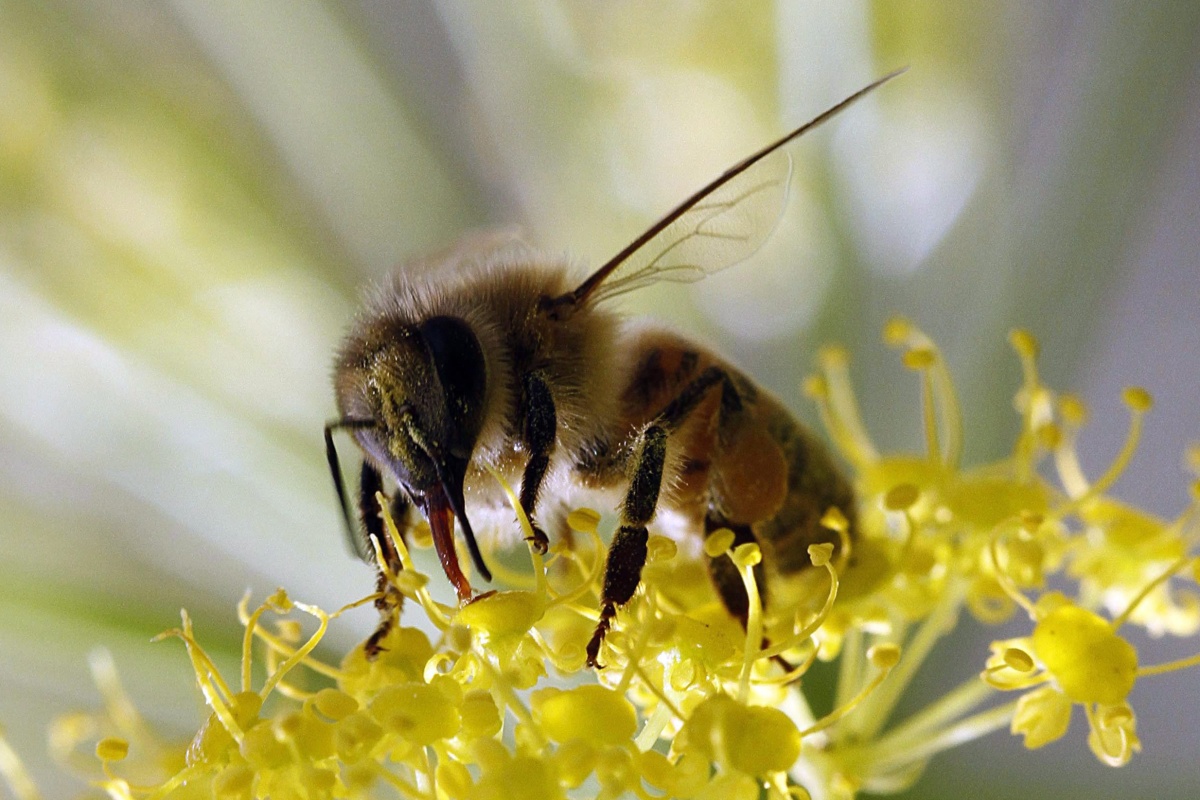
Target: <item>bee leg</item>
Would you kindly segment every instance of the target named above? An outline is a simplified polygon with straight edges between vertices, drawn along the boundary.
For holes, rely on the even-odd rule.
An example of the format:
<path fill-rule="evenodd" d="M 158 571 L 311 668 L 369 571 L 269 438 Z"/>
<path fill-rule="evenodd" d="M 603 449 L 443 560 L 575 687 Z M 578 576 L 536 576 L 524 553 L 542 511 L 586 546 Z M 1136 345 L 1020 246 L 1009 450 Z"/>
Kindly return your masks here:
<path fill-rule="evenodd" d="M 386 532 L 378 497 L 383 488 L 382 478 L 379 472 L 368 463 L 364 462 L 360 480 L 359 505 L 360 517 L 367 540 L 367 549 L 374 553 L 372 542 L 377 542 L 388 568 L 394 573 L 403 568 L 399 555 L 391 538 Z M 381 643 L 397 622 L 404 598 L 387 579 L 385 572 L 377 566 L 376 597 L 375 605 L 381 614 L 381 622 L 365 643 L 364 648 L 368 660 L 373 660 L 383 650 Z M 407 516 L 408 500 L 398 491 L 392 499 L 390 512 L 400 531 L 405 531 L 404 521 Z"/>
<path fill-rule="evenodd" d="M 599 668 L 597 660 L 601 644 L 612 624 L 617 608 L 630 600 L 638 587 L 646 558 L 648 537 L 646 526 L 654 515 L 660 492 L 669 434 L 675 431 L 699 404 L 709 390 L 719 384 L 723 385 L 721 415 L 741 408 L 741 401 L 723 368 L 711 367 L 702 372 L 677 395 L 642 433 L 634 459 L 634 472 L 622 508 L 622 523 L 609 549 L 601 598 L 600 620 L 587 648 L 587 665 Z"/>
<path fill-rule="evenodd" d="M 548 537 L 535 520 L 534 514 L 539 492 L 547 470 L 556 440 L 557 428 L 556 408 L 548 386 L 540 373 L 534 372 L 526 376 L 523 383 L 524 419 L 523 441 L 530 455 L 523 472 L 520 494 L 520 503 L 533 529 L 532 545 L 539 553 L 545 554 L 548 548 Z"/>
<path fill-rule="evenodd" d="M 626 495 L 622 511 L 622 524 L 613 539 L 607 556 L 601 600 L 600 620 L 586 650 L 588 667 L 603 668 L 598 662 L 599 650 L 616 614 L 616 608 L 625 604 L 632 598 L 641 580 L 641 573 L 646 560 L 648 535 L 646 525 L 652 517 L 657 504 L 666 452 L 667 431 L 662 425 L 652 424 L 641 436 L 636 458 L 635 474 Z"/>

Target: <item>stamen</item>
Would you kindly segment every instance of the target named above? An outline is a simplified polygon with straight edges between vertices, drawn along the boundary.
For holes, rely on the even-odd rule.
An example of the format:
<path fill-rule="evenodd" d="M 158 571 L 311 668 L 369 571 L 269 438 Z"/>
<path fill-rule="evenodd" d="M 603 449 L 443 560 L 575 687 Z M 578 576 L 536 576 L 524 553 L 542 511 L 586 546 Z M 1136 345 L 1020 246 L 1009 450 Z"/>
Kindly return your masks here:
<path fill-rule="evenodd" d="M 1025 609 L 1031 619 L 1036 619 L 1036 611 L 1035 604 L 1026 597 L 1017 587 L 1012 579 L 1001 566 L 998 554 L 998 542 L 1001 535 L 1001 527 L 997 526 L 991 535 L 989 542 L 989 551 L 996 579 L 1004 592 L 1015 602 Z"/>
<path fill-rule="evenodd" d="M 938 753 L 982 737 L 1010 724 L 1017 707 L 1017 700 L 997 707 L 977 713 L 931 735 L 921 737 L 914 742 L 897 741 L 885 750 L 881 748 L 870 748 L 873 772 L 884 773 L 916 763 L 925 761 Z"/>
<path fill-rule="evenodd" d="M 799 646 L 809 639 L 818 631 L 830 614 L 837 596 L 839 584 L 838 574 L 827 553 L 828 545 L 814 545 L 809 547 L 814 566 L 824 566 L 830 575 L 830 587 L 823 607 L 809 624 L 790 637 L 758 652 L 756 660 L 772 658 Z M 812 557 L 815 547 L 817 555 Z"/>
<path fill-rule="evenodd" d="M 318 628 L 302 646 L 270 675 L 258 694 L 265 699 L 269 695 L 279 681 L 298 664 L 305 660 L 306 656 L 313 650 L 324 636 L 329 622 L 329 616 L 318 607 L 296 601 L 291 601 L 295 607 L 314 617 L 318 620 Z"/>
<path fill-rule="evenodd" d="M 926 365 L 923 392 L 926 431 L 934 430 L 934 439 L 938 438 L 939 430 L 944 441 L 940 451 L 931 451 L 931 458 L 954 467 L 958 467 L 961 457 L 963 437 L 963 425 L 960 405 L 955 386 L 945 361 L 933 340 L 909 321 L 901 317 L 893 317 L 885 326 L 884 341 L 892 347 L 905 347 L 909 351 L 924 351 L 932 355 L 930 362 Z M 941 421 L 940 430 L 936 423 L 937 418 Z M 907 352 L 905 356 L 906 364 L 909 357 Z M 931 413 L 936 408 L 937 414 Z"/>
<path fill-rule="evenodd" d="M 801 738 L 825 729 L 838 722 L 868 697 L 883 681 L 900 660 L 900 647 L 888 643 L 870 648 L 867 653 L 867 658 L 880 672 L 850 701 L 819 720 L 813 725 L 801 732 Z"/>
<path fill-rule="evenodd" d="M 1129 387 L 1123 393 L 1123 400 L 1130 410 L 1130 427 L 1125 441 L 1120 451 L 1106 472 L 1090 486 L 1086 492 L 1074 498 L 1057 512 L 1060 516 L 1073 512 L 1092 499 L 1107 491 L 1116 481 L 1127 467 L 1139 444 L 1144 416 L 1152 406 L 1152 399 L 1149 393 L 1139 387 Z"/>
<path fill-rule="evenodd" d="M 942 455 L 937 422 L 937 412 L 934 400 L 934 389 L 931 370 L 937 359 L 936 353 L 928 348 L 913 348 L 904 353 L 903 362 L 905 366 L 920 373 L 921 379 L 921 400 L 923 423 L 926 440 L 927 456 L 936 463 L 941 463 Z"/>
<path fill-rule="evenodd" d="M 536 591 L 548 597 L 550 594 L 546 576 L 545 565 L 542 554 L 537 551 L 533 544 L 535 536 L 532 526 L 522 506 L 518 497 L 502 476 L 492 465 L 485 463 L 485 468 L 499 484 L 507 497 L 521 527 L 531 558 Z"/>
<path fill-rule="evenodd" d="M 1114 631 L 1127 621 L 1140 603 L 1156 588 L 1190 564 L 1200 565 L 1200 560 L 1186 553 L 1170 566 L 1161 574 L 1144 586 L 1129 604 L 1125 610 L 1112 621 L 1112 627 Z"/>
<path fill-rule="evenodd" d="M 824 388 L 823 397 L 828 419 L 837 421 L 836 428 L 827 425 L 827 430 L 836 431 L 835 440 L 853 464 L 860 468 L 879 460 L 878 452 L 865 427 L 849 375 L 847 354 L 841 348 L 825 347 L 819 355 L 819 364 L 824 376 Z"/>
<path fill-rule="evenodd" d="M 638 605 L 644 607 L 638 609 L 639 615 L 644 617 L 639 626 L 638 634 L 628 654 L 628 659 L 620 680 L 614 688 L 619 694 L 625 694 L 631 685 L 634 675 L 640 664 L 648 646 L 651 634 L 657 614 L 654 592 L 647 591 L 642 594 L 644 601 Z"/>
<path fill-rule="evenodd" d="M 1079 431 L 1086 419 L 1086 408 L 1081 399 L 1065 393 L 1058 398 L 1058 413 L 1063 423 L 1060 428 L 1061 436 L 1053 448 L 1053 455 L 1060 482 L 1070 498 L 1076 498 L 1087 492 L 1089 484 L 1078 458 L 1077 441 Z"/>
<path fill-rule="evenodd" d="M 183 629 L 172 629 L 156 635 L 151 641 L 160 641 L 167 638 L 174 637 L 182 640 L 191 661 L 198 686 L 217 719 L 231 736 L 240 746 L 244 740 L 244 734 L 234 715 L 231 704 L 234 700 L 234 696 L 211 660 L 194 638 L 192 632 L 192 623 L 186 610 L 181 610 Z"/>
<path fill-rule="evenodd" d="M 241 670 L 241 688 L 243 692 L 251 691 L 252 665 L 252 646 L 259 619 L 268 607 L 265 602 L 255 609 L 244 622 L 244 633 L 242 647 Z M 239 618 L 248 604 L 252 592 L 247 589 L 238 605 Z"/>
<path fill-rule="evenodd" d="M 400 558 L 405 571 L 421 575 L 417 570 L 410 553 L 391 515 L 386 498 L 379 492 L 377 498 L 385 526 Z M 412 592 L 431 622 L 444 632 L 451 626 L 451 616 L 444 611 L 442 606 L 434 601 L 427 588 L 423 585 Z M 386 575 L 388 572 L 382 552 L 377 543 L 375 543 L 377 562 Z M 392 584 L 402 588 L 398 581 Z"/>
<path fill-rule="evenodd" d="M 1039 399 L 1047 393 L 1040 383 L 1036 362 L 1039 350 L 1038 342 L 1027 330 L 1015 329 L 1009 333 L 1009 342 L 1018 355 L 1023 374 L 1023 385 L 1018 394 L 1019 403 L 1022 414 L 1022 428 L 1014 450 L 1014 462 L 1018 472 L 1018 478 L 1023 481 L 1029 480 L 1034 472 L 1034 458 L 1037 441 L 1035 430 Z"/>
<path fill-rule="evenodd" d="M 145 740 L 151 738 L 149 727 L 121 683 L 112 654 L 107 648 L 100 647 L 92 650 L 88 655 L 88 663 L 92 678 L 103 699 L 106 711 L 120 733 L 127 739 Z"/>
<path fill-rule="evenodd" d="M 8 742 L 4 730 L 0 727 L 0 775 L 9 787 L 16 800 L 41 800 L 41 796 L 28 772 L 17 754 Z"/>
<path fill-rule="evenodd" d="M 761 599 L 754 573 L 754 567 L 761 562 L 761 551 L 756 543 L 748 543 L 739 546 L 728 555 L 739 571 L 748 600 L 748 611 L 742 663 L 739 679 L 738 702 L 745 704 L 749 698 L 750 674 L 763 638 L 763 620 Z"/>
<path fill-rule="evenodd" d="M 264 642 L 268 648 L 266 659 L 268 674 L 277 668 L 277 656 L 290 657 L 295 654 L 295 648 L 282 637 L 272 633 L 260 626 L 255 626 L 254 635 Z M 304 662 L 305 666 L 320 674 L 336 680 L 341 680 L 345 677 L 343 671 L 317 659 L 309 658 Z M 250 596 L 248 592 L 238 606 L 238 618 L 243 626 L 249 626 L 251 618 L 247 610 Z M 346 611 L 374 601 L 375 594 L 346 605 L 330 616 L 330 619 L 336 618 Z"/>

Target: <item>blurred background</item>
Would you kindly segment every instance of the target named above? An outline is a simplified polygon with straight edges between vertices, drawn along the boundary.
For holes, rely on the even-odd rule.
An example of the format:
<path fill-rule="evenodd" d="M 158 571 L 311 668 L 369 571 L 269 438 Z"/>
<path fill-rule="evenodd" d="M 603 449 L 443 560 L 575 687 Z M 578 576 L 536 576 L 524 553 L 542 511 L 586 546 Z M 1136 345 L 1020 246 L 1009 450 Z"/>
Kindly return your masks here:
<path fill-rule="evenodd" d="M 695 286 L 654 288 L 626 302 L 631 314 L 649 310 L 716 344 L 812 420 L 798 389 L 819 344 L 836 339 L 849 347 L 868 425 L 885 448 L 920 446 L 917 386 L 880 342 L 881 323 L 896 312 L 913 318 L 943 345 L 963 396 L 969 461 L 1002 457 L 1017 426 L 1010 400 L 1020 374 L 1004 337 L 1017 324 L 1039 336 L 1048 383 L 1080 392 L 1094 410 L 1082 447 L 1093 476 L 1117 453 L 1127 425 L 1119 388 L 1142 383 L 1157 397 L 1142 449 L 1115 494 L 1169 517 L 1187 504 L 1183 450 L 1200 430 L 1200 3 L 978 2 L 517 0 L 502 7 L 478 0 L 208 0 L 0 1 L 0 721 L 50 797 L 77 788 L 49 765 L 44 726 L 58 712 L 97 704 L 85 657 L 96 644 L 108 644 L 136 700 L 169 732 L 194 730 L 201 708 L 180 646 L 147 642 L 189 608 L 203 642 L 225 658 L 240 646 L 232 606 L 248 586 L 261 598 L 276 586 L 330 609 L 371 590 L 370 570 L 347 555 L 322 450 L 321 425 L 334 412 L 328 376 L 333 348 L 354 314 L 359 287 L 473 229 L 517 224 L 546 251 L 595 266 L 717 172 L 891 69 L 909 64 L 909 73 L 796 145 L 792 205 L 772 245 L 750 261 Z M 1132 696 L 1146 750 L 1122 771 L 1101 767 L 1087 751 L 1081 714 L 1066 739 L 1032 754 L 1003 732 L 935 760 L 913 797 L 980 797 L 1195 796 L 1200 673 L 1145 679 Z M 932 696 L 978 670 L 994 632 L 967 625 L 917 690 Z M 1147 664 L 1195 652 L 1196 641 L 1139 641 Z M 368 613 L 333 634 L 346 646 L 373 624 Z"/>

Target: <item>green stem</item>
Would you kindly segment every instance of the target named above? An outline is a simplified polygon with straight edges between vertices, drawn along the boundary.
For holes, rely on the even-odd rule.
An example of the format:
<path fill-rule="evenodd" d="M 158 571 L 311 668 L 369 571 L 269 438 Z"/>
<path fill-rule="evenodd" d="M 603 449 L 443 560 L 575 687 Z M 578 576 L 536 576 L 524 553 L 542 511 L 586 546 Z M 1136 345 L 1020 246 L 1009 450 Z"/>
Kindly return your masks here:
<path fill-rule="evenodd" d="M 953 622 L 959 611 L 964 591 L 964 584 L 952 578 L 947 580 L 938 604 L 905 646 L 899 664 L 894 668 L 888 681 L 863 703 L 863 707 L 848 722 L 854 732 L 861 740 L 869 740 L 875 737 L 886 723 L 897 702 L 939 639 L 954 626 Z"/>
<path fill-rule="evenodd" d="M 891 743 L 885 750 L 878 745 L 863 749 L 863 763 L 868 764 L 872 773 L 883 775 L 925 760 L 943 751 L 974 740 L 1010 724 L 1019 701 L 1015 700 L 1008 703 L 968 717 L 932 736 L 905 741 L 890 737 Z"/>
<path fill-rule="evenodd" d="M 958 467 L 961 457 L 963 434 L 962 414 L 956 390 L 945 361 L 943 354 L 939 351 L 937 360 L 933 368 L 933 375 L 941 400 L 942 419 L 945 430 L 944 463 L 954 470 Z"/>
<path fill-rule="evenodd" d="M 860 629 L 852 626 L 845 634 L 841 654 L 838 679 L 835 696 L 834 708 L 845 707 L 858 692 L 861 687 L 863 675 L 863 635 Z"/>
<path fill-rule="evenodd" d="M 973 676 L 948 693 L 904 721 L 875 742 L 871 749 L 878 748 L 885 751 L 890 749 L 898 742 L 910 740 L 923 736 L 931 730 L 947 724 L 975 707 L 997 691 L 977 677 Z"/>

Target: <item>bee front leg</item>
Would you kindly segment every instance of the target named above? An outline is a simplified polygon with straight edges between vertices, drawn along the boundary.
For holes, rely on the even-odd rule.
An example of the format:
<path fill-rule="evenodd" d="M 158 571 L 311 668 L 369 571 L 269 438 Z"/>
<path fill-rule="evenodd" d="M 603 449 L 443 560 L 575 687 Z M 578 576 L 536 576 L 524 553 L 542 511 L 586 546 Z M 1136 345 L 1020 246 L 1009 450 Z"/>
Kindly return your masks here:
<path fill-rule="evenodd" d="M 359 510 L 369 552 L 374 552 L 373 542 L 377 542 L 386 564 L 394 574 L 404 568 L 394 543 L 386 531 L 379 502 L 379 494 L 383 489 L 382 478 L 378 470 L 364 461 L 360 479 Z M 380 611 L 381 620 L 376 629 L 364 644 L 364 650 L 368 659 L 373 660 L 383 650 L 381 643 L 397 622 L 404 598 L 388 580 L 384 570 L 376 564 L 377 573 L 375 606 Z M 392 496 L 390 514 L 403 535 L 407 528 L 405 521 L 407 517 L 408 502 L 401 491 Z"/>
<path fill-rule="evenodd" d="M 637 589 L 646 560 L 648 535 L 646 527 L 654 515 L 658 502 L 666 456 L 668 438 L 687 418 L 711 389 L 719 384 L 723 386 L 720 414 L 724 415 L 740 409 L 740 401 L 723 368 L 711 367 L 702 372 L 677 395 L 642 433 L 635 453 L 633 476 L 622 507 L 622 523 L 610 546 L 606 562 L 599 623 L 586 649 L 588 666 L 600 668 L 598 661 L 600 646 L 612 624 L 617 608 L 630 601 Z"/>
<path fill-rule="evenodd" d="M 556 441 L 557 425 L 556 409 L 548 385 L 538 372 L 528 373 L 523 382 L 524 420 L 523 441 L 530 454 L 521 481 L 520 503 L 533 528 L 532 545 L 539 553 L 545 554 L 548 548 L 548 537 L 535 520 L 534 515 L 539 492 L 549 465 L 550 457 Z"/>

